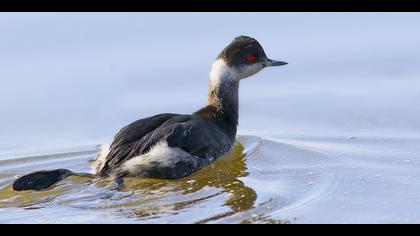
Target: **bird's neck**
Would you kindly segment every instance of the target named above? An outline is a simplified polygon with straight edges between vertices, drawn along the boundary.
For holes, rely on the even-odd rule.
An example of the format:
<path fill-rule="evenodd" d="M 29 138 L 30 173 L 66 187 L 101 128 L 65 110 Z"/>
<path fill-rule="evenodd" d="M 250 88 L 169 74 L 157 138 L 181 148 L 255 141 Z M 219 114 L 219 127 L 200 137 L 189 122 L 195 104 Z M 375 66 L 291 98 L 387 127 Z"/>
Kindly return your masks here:
<path fill-rule="evenodd" d="M 236 133 L 238 122 L 239 98 L 239 80 L 235 71 L 228 66 L 226 64 L 221 58 L 213 64 L 210 74 L 210 89 L 208 97 L 208 105 L 199 112 L 216 120 L 234 137 Z"/>
<path fill-rule="evenodd" d="M 238 122 L 239 98 L 239 81 L 231 80 L 221 80 L 220 82 L 215 84 L 211 84 L 208 99 L 208 106 L 214 107 L 214 112 L 216 117 L 227 123 L 227 124 L 237 126 Z"/>

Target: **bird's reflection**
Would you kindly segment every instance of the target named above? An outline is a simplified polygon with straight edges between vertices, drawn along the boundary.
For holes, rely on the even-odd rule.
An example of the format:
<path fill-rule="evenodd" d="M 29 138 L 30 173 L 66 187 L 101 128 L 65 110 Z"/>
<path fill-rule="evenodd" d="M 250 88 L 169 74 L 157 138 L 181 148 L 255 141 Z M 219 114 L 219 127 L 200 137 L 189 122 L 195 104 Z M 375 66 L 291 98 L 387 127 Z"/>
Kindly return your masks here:
<path fill-rule="evenodd" d="M 167 211 L 176 211 L 218 196 L 223 196 L 225 199 L 224 206 L 228 206 L 233 213 L 250 210 L 253 207 L 257 198 L 256 192 L 251 188 L 246 186 L 240 178 L 248 176 L 246 162 L 246 158 L 243 152 L 244 147 L 238 141 L 230 152 L 217 160 L 209 166 L 186 178 L 178 180 L 134 179 L 126 179 L 122 191 L 136 191 L 144 196 L 160 196 L 161 204 L 156 204 L 157 202 L 148 206 L 144 206 L 135 210 L 135 214 L 140 217 L 149 217 Z M 173 200 L 167 199 L 173 197 L 177 200 L 174 204 Z"/>
<path fill-rule="evenodd" d="M 245 185 L 241 178 L 248 176 L 246 158 L 243 153 L 244 147 L 238 141 L 229 153 L 221 157 L 217 161 L 188 177 L 177 180 L 169 180 L 130 178 L 125 179 L 122 188 L 111 192 L 107 186 L 111 183 L 107 180 L 100 180 L 92 182 L 92 180 L 80 177 L 71 177 L 44 191 L 29 191 L 22 193 L 13 191 L 10 185 L 0 191 L 0 208 L 15 207 L 23 207 L 42 208 L 45 204 L 61 196 L 60 204 L 63 205 L 75 203 L 79 208 L 88 209 L 106 208 L 123 209 L 122 214 L 141 219 L 159 218 L 167 214 L 178 214 L 182 211 L 192 209 L 201 204 L 211 204 L 211 206 L 204 205 L 206 209 L 224 213 L 214 216 L 210 220 L 248 210 L 254 207 L 257 195 L 253 189 Z M 79 196 L 83 188 L 83 199 Z M 230 211 L 226 212 L 226 206 Z M 218 206 L 218 210 L 213 208 Z"/>

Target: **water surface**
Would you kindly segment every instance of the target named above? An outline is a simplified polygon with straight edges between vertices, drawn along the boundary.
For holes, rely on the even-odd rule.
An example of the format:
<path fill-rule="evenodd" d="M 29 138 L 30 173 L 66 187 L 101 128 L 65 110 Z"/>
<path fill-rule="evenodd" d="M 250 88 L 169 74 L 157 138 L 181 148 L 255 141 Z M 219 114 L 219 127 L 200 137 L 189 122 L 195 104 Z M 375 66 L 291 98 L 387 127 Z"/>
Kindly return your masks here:
<path fill-rule="evenodd" d="M 237 143 L 231 152 L 214 163 L 189 177 L 178 180 L 137 179 L 127 178 L 122 189 L 114 191 L 106 181 L 94 181 L 78 177 L 72 177 L 62 181 L 45 191 L 37 192 L 32 191 L 14 192 L 10 185 L 15 177 L 34 169 L 63 167 L 78 171 L 90 171 L 88 162 L 96 153 L 96 146 L 82 148 L 78 151 L 64 152 L 34 156 L 2 158 L 0 168 L 1 173 L 0 208 L 2 223 L 277 223 L 418 223 L 420 212 L 417 190 L 420 186 L 419 179 L 419 159 L 417 154 L 420 150 L 419 139 L 407 139 L 401 140 L 373 138 L 303 138 L 268 140 L 253 136 L 239 136 Z"/>

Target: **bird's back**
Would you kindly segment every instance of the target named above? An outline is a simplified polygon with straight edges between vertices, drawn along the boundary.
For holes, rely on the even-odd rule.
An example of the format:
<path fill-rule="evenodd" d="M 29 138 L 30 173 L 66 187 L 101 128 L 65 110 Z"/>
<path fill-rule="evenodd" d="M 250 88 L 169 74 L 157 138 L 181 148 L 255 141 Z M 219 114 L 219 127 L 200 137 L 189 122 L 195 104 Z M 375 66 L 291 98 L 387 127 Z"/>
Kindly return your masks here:
<path fill-rule="evenodd" d="M 161 114 L 156 116 L 143 119 L 135 122 L 122 129 L 116 136 L 113 143 L 110 148 L 109 153 L 102 168 L 98 174 L 102 176 L 106 176 L 115 173 L 120 176 L 138 176 L 160 178 L 177 178 L 188 175 L 205 165 L 213 161 L 218 157 L 229 151 L 233 144 L 234 140 L 219 123 L 208 117 L 197 114 L 189 115 L 167 114 Z"/>

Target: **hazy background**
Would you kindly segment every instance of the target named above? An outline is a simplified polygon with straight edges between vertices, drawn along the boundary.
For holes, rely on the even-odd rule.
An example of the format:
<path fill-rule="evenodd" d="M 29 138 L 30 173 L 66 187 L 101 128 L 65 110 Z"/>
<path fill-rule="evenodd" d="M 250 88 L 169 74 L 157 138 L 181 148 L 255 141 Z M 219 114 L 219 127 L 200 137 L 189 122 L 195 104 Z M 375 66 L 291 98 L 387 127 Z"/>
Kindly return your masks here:
<path fill-rule="evenodd" d="M 269 57 L 289 62 L 285 67 L 267 69 L 241 84 L 240 133 L 253 134 L 269 137 L 309 135 L 316 136 L 418 136 L 420 129 L 420 27 L 420 14 L 413 13 L 219 13 L 0 13 L 0 125 L 0 149 L 81 145 L 108 142 L 122 126 L 137 119 L 164 112 L 191 113 L 206 103 L 209 70 L 212 62 L 219 52 L 237 35 L 249 35 L 259 40 Z"/>

